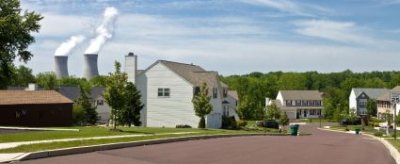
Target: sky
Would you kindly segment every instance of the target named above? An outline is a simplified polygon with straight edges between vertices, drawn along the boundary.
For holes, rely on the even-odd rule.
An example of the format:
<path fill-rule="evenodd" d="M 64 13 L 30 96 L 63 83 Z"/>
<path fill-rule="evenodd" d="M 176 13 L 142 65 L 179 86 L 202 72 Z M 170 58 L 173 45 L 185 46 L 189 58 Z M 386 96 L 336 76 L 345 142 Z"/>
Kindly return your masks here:
<path fill-rule="evenodd" d="M 26 65 L 33 69 L 34 73 L 53 71 L 54 63 L 54 55 L 57 48 L 72 36 L 83 35 L 86 39 L 69 52 L 69 74 L 79 77 L 83 74 L 83 54 L 88 47 L 90 40 L 96 36 L 96 29 L 102 22 L 103 11 L 108 7 L 115 7 L 118 11 L 112 34 L 99 51 L 99 74 L 106 74 L 114 69 L 114 61 L 124 62 L 124 56 L 133 51 L 138 57 L 139 69 L 144 69 L 159 59 L 200 65 L 207 70 L 217 71 L 223 75 L 244 74 L 256 71 L 260 72 L 283 71 L 303 72 L 307 71 L 336 72 L 348 69 L 356 72 L 371 71 L 383 71 L 400 70 L 400 0 L 242 0 L 21 0 L 22 9 L 39 12 L 45 18 L 40 22 L 41 28 L 40 33 L 33 33 L 37 41 L 29 47 L 34 56 Z"/>

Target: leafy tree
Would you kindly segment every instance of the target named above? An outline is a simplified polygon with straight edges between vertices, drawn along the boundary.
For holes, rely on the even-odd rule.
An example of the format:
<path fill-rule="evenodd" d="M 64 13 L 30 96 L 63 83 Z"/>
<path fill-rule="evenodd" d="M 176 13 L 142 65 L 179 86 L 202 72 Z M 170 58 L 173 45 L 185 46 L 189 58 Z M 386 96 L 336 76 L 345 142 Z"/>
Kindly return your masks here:
<path fill-rule="evenodd" d="M 15 69 L 14 74 L 15 74 L 12 82 L 11 85 L 16 86 L 26 86 L 30 83 L 36 82 L 35 81 L 35 77 L 32 73 L 32 69 L 29 68 L 22 65 Z"/>
<path fill-rule="evenodd" d="M 13 62 L 17 56 L 20 61 L 26 62 L 30 60 L 33 54 L 27 50 L 29 45 L 35 42 L 33 35 L 32 37 L 33 32 L 38 32 L 40 28 L 39 22 L 43 17 L 38 14 L 34 12 L 29 11 L 25 11 L 22 13 L 19 0 L 2 0 L 0 3 L 0 69 L 0 89 L 6 88 L 10 83 L 12 79 L 13 74 L 12 70 L 14 66 Z"/>
<path fill-rule="evenodd" d="M 101 75 L 99 76 L 97 76 L 91 79 L 90 80 L 91 85 L 99 87 L 106 87 L 107 85 L 107 78 L 109 77 Z"/>
<path fill-rule="evenodd" d="M 212 112 L 212 106 L 210 103 L 210 98 L 208 95 L 208 87 L 206 83 L 203 83 L 200 89 L 200 90 L 199 94 L 194 97 L 193 102 L 195 112 L 196 116 L 200 117 L 200 121 L 198 127 L 199 128 L 205 128 L 206 126 L 205 116 Z"/>
<path fill-rule="evenodd" d="M 375 100 L 369 99 L 367 103 L 367 114 L 371 116 L 376 116 L 377 114 L 377 105 Z"/>
<path fill-rule="evenodd" d="M 85 111 L 82 107 L 82 106 L 78 104 L 74 104 L 73 106 L 73 110 L 72 117 L 74 124 L 78 125 L 82 125 L 84 124 L 85 116 Z"/>
<path fill-rule="evenodd" d="M 89 96 L 90 93 L 81 86 L 80 87 L 80 97 L 75 100 L 78 105 L 80 105 L 85 112 L 85 115 L 84 122 L 88 124 L 93 125 L 98 121 L 99 117 L 95 106 L 93 106 L 93 101 Z"/>
<path fill-rule="evenodd" d="M 281 115 L 280 110 L 275 103 L 271 103 L 273 104 L 267 106 L 266 114 L 265 119 L 268 120 L 274 120 L 279 119 Z"/>
<path fill-rule="evenodd" d="M 283 126 L 287 126 L 289 124 L 289 120 L 288 116 L 286 112 L 285 111 L 280 119 L 280 124 Z"/>
<path fill-rule="evenodd" d="M 130 128 L 131 124 L 132 124 L 136 126 L 140 126 L 141 125 L 140 116 L 140 112 L 144 106 L 141 101 L 141 97 L 140 92 L 139 92 L 134 84 L 130 82 L 129 81 L 126 87 L 126 108 L 120 112 L 119 116 L 120 120 L 119 118 L 121 124 L 127 124 Z"/>
<path fill-rule="evenodd" d="M 251 119 L 252 117 L 253 111 L 252 113 L 251 107 L 252 109 L 251 101 L 246 97 L 248 96 L 243 96 L 240 100 L 239 106 L 237 110 L 238 114 L 240 118 L 245 120 L 247 119 Z"/>
<path fill-rule="evenodd" d="M 115 64 L 115 72 L 109 74 L 109 78 L 107 78 L 107 83 L 105 90 L 103 94 L 105 100 L 108 105 L 112 108 L 111 113 L 111 117 L 113 121 L 113 129 L 115 130 L 117 126 L 118 117 L 118 114 L 126 108 L 126 92 L 127 78 L 127 74 L 122 72 L 121 71 L 121 65 L 120 63 L 116 61 Z"/>
<path fill-rule="evenodd" d="M 36 81 L 39 86 L 47 90 L 52 90 L 56 89 L 57 83 L 58 82 L 55 73 L 51 72 L 43 72 L 45 73 L 40 73 L 36 75 Z"/>

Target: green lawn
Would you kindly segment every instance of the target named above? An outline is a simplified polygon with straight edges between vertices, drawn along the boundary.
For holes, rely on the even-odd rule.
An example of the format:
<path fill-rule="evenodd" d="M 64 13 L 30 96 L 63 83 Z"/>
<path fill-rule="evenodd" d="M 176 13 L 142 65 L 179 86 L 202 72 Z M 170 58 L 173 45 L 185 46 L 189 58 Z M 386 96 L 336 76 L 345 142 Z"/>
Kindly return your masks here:
<path fill-rule="evenodd" d="M 101 127 L 77 127 L 81 130 L 79 132 L 67 131 L 55 131 L 37 132 L 23 133 L 5 134 L 1 134 L 0 137 L 2 143 L 8 142 L 27 141 L 31 141 L 55 139 L 74 138 L 86 137 L 103 136 L 138 134 L 157 134 L 179 132 L 197 132 L 190 134 L 177 134 L 155 135 L 143 136 L 137 137 L 121 138 L 107 139 L 87 140 L 63 142 L 44 143 L 40 144 L 23 145 L 13 148 L 5 149 L 1 149 L 0 153 L 29 152 L 31 152 L 47 150 L 64 148 L 93 145 L 134 141 L 154 139 L 180 137 L 191 136 L 214 135 L 243 134 L 256 134 L 265 133 L 273 135 L 287 135 L 278 131 L 261 131 L 252 129 L 242 130 L 207 129 L 175 128 L 154 128 L 134 127 L 130 128 L 126 127 L 121 127 L 122 132 L 111 131 L 107 128 Z"/>

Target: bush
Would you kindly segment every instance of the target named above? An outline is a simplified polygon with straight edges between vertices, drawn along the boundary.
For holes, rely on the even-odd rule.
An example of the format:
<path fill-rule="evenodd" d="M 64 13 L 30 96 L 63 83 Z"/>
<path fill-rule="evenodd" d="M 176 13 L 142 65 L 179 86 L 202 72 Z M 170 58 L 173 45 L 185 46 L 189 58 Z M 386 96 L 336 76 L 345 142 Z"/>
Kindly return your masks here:
<path fill-rule="evenodd" d="M 279 123 L 275 120 L 267 120 L 263 122 L 263 126 L 267 128 L 279 129 Z"/>
<path fill-rule="evenodd" d="M 200 121 L 198 125 L 198 128 L 204 128 L 202 129 L 206 128 L 206 122 L 204 117 L 202 117 L 201 116 Z"/>
<path fill-rule="evenodd" d="M 345 125 L 361 125 L 361 118 L 357 117 L 358 118 L 351 118 L 353 119 L 346 118 L 341 120 L 340 123 L 342 126 Z"/>
<path fill-rule="evenodd" d="M 222 116 L 222 128 L 225 129 L 237 129 L 238 127 L 235 119 L 232 115 L 232 117 Z"/>
<path fill-rule="evenodd" d="M 72 117 L 74 126 L 75 125 L 80 125 L 80 126 L 84 124 L 85 116 L 86 115 L 85 111 L 82 107 L 81 105 L 74 104 L 73 106 Z"/>
<path fill-rule="evenodd" d="M 381 137 L 383 136 L 383 133 L 379 131 L 377 132 L 376 133 L 375 131 L 374 136 Z"/>
<path fill-rule="evenodd" d="M 247 122 L 242 120 L 239 120 L 237 123 L 237 127 L 240 128 L 245 127 L 247 124 Z"/>
<path fill-rule="evenodd" d="M 264 122 L 262 121 L 256 121 L 256 127 L 264 127 Z"/>
<path fill-rule="evenodd" d="M 176 128 L 193 128 L 189 125 L 183 124 L 185 125 L 176 125 Z"/>

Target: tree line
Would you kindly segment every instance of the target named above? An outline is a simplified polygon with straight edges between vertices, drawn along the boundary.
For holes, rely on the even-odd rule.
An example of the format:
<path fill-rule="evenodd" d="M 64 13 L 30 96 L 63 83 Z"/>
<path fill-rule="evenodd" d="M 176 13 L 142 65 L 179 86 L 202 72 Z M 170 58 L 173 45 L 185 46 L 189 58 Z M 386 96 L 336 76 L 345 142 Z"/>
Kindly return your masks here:
<path fill-rule="evenodd" d="M 222 81 L 226 83 L 230 89 L 237 91 L 240 101 L 238 111 L 239 116 L 243 119 L 255 119 L 259 120 L 264 118 L 265 112 L 265 98 L 275 99 L 279 90 L 318 90 L 324 93 L 323 99 L 324 111 L 324 116 L 329 119 L 338 119 L 342 113 L 348 113 L 349 109 L 348 101 L 351 89 L 356 87 L 361 88 L 392 88 L 399 84 L 400 84 L 400 71 L 378 71 L 357 73 L 349 70 L 346 70 L 341 72 L 325 73 L 320 73 L 315 71 L 307 72 L 271 72 L 267 73 L 255 72 L 249 74 L 241 75 L 221 76 Z"/>

